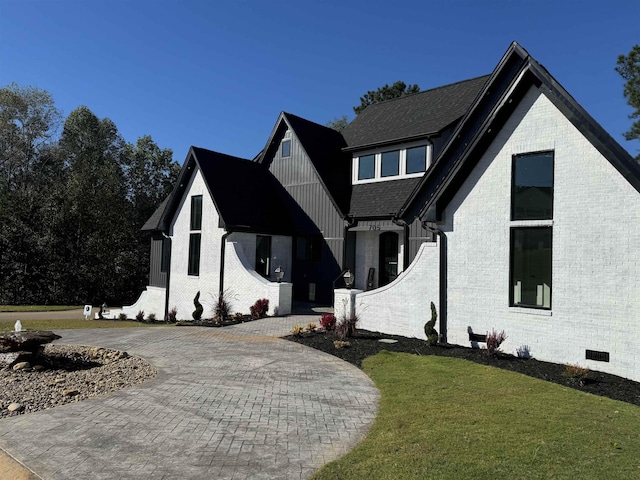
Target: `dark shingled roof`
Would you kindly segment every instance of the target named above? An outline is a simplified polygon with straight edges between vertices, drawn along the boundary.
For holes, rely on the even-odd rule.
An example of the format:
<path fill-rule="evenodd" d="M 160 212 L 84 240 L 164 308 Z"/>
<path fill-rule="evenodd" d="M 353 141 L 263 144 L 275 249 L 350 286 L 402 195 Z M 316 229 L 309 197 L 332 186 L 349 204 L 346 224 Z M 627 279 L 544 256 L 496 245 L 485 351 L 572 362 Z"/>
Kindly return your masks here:
<path fill-rule="evenodd" d="M 350 150 L 351 149 L 435 134 L 441 131 L 462 117 L 466 112 L 489 77 L 488 75 L 436 88 L 422 92 L 408 95 L 369 106 L 362 111 L 342 132 Z"/>
<path fill-rule="evenodd" d="M 171 195 L 168 195 L 163 201 L 154 212 L 150 218 L 146 222 L 141 229 L 143 231 L 148 231 L 161 230 L 161 228 L 159 227 L 162 217 Z"/>
<path fill-rule="evenodd" d="M 410 194 L 420 181 L 421 177 L 416 178 L 403 179 L 379 182 L 354 185 L 353 188 L 349 213 L 352 217 L 386 217 L 393 216 L 404 203 Z"/>

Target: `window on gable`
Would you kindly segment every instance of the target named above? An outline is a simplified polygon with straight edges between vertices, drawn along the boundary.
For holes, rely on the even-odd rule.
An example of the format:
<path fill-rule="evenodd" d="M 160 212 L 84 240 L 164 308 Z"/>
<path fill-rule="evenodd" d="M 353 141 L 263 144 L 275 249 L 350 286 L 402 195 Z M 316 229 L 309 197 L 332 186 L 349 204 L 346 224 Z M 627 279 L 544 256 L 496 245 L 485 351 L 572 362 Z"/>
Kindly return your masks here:
<path fill-rule="evenodd" d="M 375 177 L 375 155 L 368 155 L 359 157 L 358 166 L 358 180 L 371 179 Z"/>
<path fill-rule="evenodd" d="M 426 146 L 418 146 L 420 147 L 408 148 L 406 151 L 406 174 L 418 173 L 426 171 Z"/>
<path fill-rule="evenodd" d="M 201 237 L 201 233 L 190 233 L 189 246 L 188 271 L 188 275 L 193 276 L 199 276 L 200 257 Z"/>
<path fill-rule="evenodd" d="M 512 207 L 511 216 L 512 220 L 529 220 L 552 219 L 553 207 L 553 166 L 554 162 L 553 151 L 532 154 L 518 155 L 513 156 L 512 177 Z"/>
<path fill-rule="evenodd" d="M 191 196 L 191 205 L 190 230 L 201 230 L 202 216 L 202 195 Z"/>
<path fill-rule="evenodd" d="M 551 309 L 552 262 L 552 227 L 519 227 L 511 229 L 511 282 L 510 305 Z"/>
<path fill-rule="evenodd" d="M 399 175 L 399 164 L 400 154 L 399 150 L 382 153 L 381 162 L 381 176 L 384 177 L 391 176 L 395 176 Z"/>
<path fill-rule="evenodd" d="M 291 141 L 289 140 L 283 140 L 281 146 L 281 153 L 282 157 L 289 157 L 291 153 Z"/>

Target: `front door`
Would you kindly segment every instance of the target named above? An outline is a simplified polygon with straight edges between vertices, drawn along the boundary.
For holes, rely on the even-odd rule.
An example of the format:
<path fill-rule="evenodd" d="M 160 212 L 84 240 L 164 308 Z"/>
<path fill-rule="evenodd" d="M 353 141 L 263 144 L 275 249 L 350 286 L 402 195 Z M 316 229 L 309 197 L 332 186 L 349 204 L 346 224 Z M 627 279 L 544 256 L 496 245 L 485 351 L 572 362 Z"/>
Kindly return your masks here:
<path fill-rule="evenodd" d="M 256 249 L 255 268 L 256 272 L 268 279 L 270 275 L 271 240 L 271 236 L 265 236 L 257 235 L 256 240 Z"/>
<path fill-rule="evenodd" d="M 398 234 L 394 232 L 383 232 L 379 238 L 379 285 L 377 286 L 381 287 L 395 280 L 398 274 Z"/>

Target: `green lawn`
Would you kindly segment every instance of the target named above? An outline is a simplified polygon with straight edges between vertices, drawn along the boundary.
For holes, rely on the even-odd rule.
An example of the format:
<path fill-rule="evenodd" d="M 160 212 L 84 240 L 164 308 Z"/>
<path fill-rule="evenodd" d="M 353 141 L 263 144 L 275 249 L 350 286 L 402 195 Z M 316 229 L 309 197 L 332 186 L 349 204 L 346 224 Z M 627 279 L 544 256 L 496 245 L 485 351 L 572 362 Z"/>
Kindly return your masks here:
<path fill-rule="evenodd" d="M 79 309 L 83 309 L 83 306 L 76 306 L 54 305 L 28 305 L 24 306 L 20 305 L 0 305 L 0 312 L 37 312 L 56 311 L 75 310 Z"/>
<path fill-rule="evenodd" d="M 87 328 L 116 328 L 139 327 L 162 326 L 168 325 L 162 323 L 150 324 L 131 321 L 95 320 L 87 320 L 80 318 L 81 319 L 27 320 L 21 320 L 22 329 L 41 330 L 80 329 Z M 15 320 L 0 320 L 0 332 L 14 330 Z"/>
<path fill-rule="evenodd" d="M 382 395 L 379 413 L 368 435 L 352 452 L 321 469 L 313 478 L 318 479 L 604 479 L 623 479 L 640 478 L 640 407 L 584 393 L 515 373 L 452 358 L 383 352 L 364 361 L 363 370 L 374 380 Z"/>

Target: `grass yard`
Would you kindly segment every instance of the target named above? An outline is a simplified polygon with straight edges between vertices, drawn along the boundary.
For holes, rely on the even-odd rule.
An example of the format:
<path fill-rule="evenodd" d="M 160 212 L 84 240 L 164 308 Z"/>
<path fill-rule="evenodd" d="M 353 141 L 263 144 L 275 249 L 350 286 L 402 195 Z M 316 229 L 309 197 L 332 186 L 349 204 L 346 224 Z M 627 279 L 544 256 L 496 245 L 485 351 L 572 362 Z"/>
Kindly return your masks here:
<path fill-rule="evenodd" d="M 43 312 L 54 311 L 77 310 L 83 308 L 83 306 L 75 306 L 53 305 L 28 305 L 24 306 L 18 305 L 0 305 L 0 312 Z"/>
<path fill-rule="evenodd" d="M 494 479 L 640 479 L 640 407 L 602 397 L 595 396 L 523 375 L 454 358 L 382 352 L 363 361 L 363 370 L 374 380 L 382 395 L 379 413 L 368 435 L 353 451 L 318 471 L 313 479 L 444 479 L 461 478 Z"/>
<path fill-rule="evenodd" d="M 79 319 L 48 319 L 26 320 L 21 320 L 22 329 L 39 330 L 81 329 L 90 328 L 117 328 L 140 327 L 163 326 L 168 324 L 156 323 L 152 324 L 133 321 L 94 320 L 87 320 L 81 318 Z M 0 332 L 5 331 L 10 331 L 14 330 L 15 320 L 0 320 Z"/>

